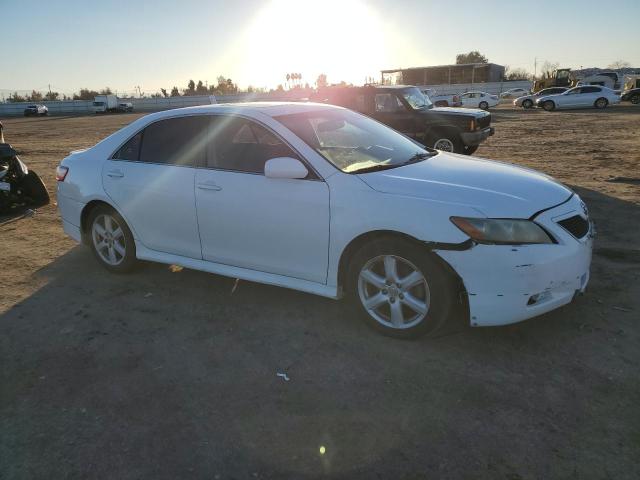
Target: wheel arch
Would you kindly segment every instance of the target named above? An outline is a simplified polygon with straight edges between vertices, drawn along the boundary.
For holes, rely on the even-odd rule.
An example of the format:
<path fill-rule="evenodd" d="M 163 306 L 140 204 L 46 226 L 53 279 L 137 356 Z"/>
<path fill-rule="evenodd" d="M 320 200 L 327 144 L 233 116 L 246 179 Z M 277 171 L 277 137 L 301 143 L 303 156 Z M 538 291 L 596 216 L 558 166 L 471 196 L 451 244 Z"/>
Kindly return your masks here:
<path fill-rule="evenodd" d="M 99 198 L 89 201 L 83 208 L 80 217 L 80 229 L 82 238 L 82 242 L 86 244 L 89 240 L 87 233 L 89 228 L 88 221 L 92 211 L 99 206 L 104 206 L 112 209 L 122 216 L 135 238 L 135 234 L 130 224 L 115 205 Z"/>
<path fill-rule="evenodd" d="M 350 264 L 353 257 L 357 252 L 367 244 L 371 242 L 382 238 L 395 239 L 401 239 L 413 244 L 417 247 L 424 249 L 425 253 L 431 255 L 452 277 L 456 283 L 459 291 L 465 291 L 464 282 L 452 266 L 438 255 L 432 252 L 434 249 L 434 244 L 420 240 L 408 234 L 402 232 L 391 230 L 375 230 L 360 234 L 351 240 L 342 251 L 338 265 L 338 291 L 342 293 L 345 291 Z"/>

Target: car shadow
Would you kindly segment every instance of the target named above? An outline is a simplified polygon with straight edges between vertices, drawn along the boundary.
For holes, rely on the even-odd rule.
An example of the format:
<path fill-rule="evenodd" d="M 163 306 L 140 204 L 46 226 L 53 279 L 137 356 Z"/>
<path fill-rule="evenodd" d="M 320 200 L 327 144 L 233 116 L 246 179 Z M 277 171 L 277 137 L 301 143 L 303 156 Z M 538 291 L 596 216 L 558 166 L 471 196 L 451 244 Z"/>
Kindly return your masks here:
<path fill-rule="evenodd" d="M 533 320 L 502 328 L 457 328 L 444 337 L 407 342 L 383 337 L 361 324 L 348 304 L 294 291 L 165 265 L 144 263 L 130 275 L 112 275 L 100 268 L 86 247 L 75 246 L 35 273 L 31 282 L 42 286 L 0 315 L 0 362 L 2 437 L 0 452 L 6 477 L 176 478 L 188 475 L 200 478 L 239 476 L 304 478 L 328 475 L 371 479 L 371 471 L 389 479 L 408 470 L 460 478 L 472 472 L 497 478 L 519 475 L 543 476 L 549 461 L 560 474 L 586 473 L 603 459 L 588 449 L 573 450 L 574 438 L 599 432 L 600 441 L 616 446 L 623 433 L 611 420 L 631 413 L 619 395 L 626 377 L 611 377 L 640 361 L 635 344 L 639 328 L 627 311 L 640 308 L 631 290 L 637 265 L 633 251 L 638 245 L 640 206 L 587 189 L 575 188 L 587 203 L 599 230 L 589 291 L 572 304 Z M 518 472 L 524 455 L 545 460 Z M 609 355 L 610 338 L 616 338 L 617 356 Z M 617 457 L 613 472 L 632 458 Z M 590 427 L 578 420 L 588 414 Z"/>

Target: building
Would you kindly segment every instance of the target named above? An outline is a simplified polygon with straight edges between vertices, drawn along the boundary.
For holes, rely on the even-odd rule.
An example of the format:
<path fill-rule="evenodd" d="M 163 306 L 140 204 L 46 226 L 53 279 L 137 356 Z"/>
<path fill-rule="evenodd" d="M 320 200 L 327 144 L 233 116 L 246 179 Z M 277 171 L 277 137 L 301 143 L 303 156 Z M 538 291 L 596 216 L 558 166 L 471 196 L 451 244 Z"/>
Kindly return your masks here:
<path fill-rule="evenodd" d="M 404 69 L 386 70 L 382 70 L 382 83 L 386 85 L 402 84 L 411 85 L 434 85 L 457 84 L 471 84 L 478 83 L 499 82 L 503 80 L 505 70 L 504 66 L 491 63 L 474 63 L 470 64 L 459 64 L 439 66 L 417 67 Z"/>

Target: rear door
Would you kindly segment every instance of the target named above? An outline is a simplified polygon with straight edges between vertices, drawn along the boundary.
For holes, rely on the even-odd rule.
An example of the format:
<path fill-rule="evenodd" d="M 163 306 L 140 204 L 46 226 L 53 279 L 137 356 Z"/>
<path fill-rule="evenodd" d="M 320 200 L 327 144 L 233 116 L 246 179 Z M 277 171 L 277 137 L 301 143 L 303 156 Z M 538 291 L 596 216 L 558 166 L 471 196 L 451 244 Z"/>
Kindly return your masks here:
<path fill-rule="evenodd" d="M 149 249 L 194 258 L 202 258 L 195 207 L 194 183 L 197 164 L 204 161 L 205 149 L 205 136 L 209 122 L 209 116 L 184 116 L 161 120 L 151 124 L 128 141 L 104 165 L 102 175 L 104 189 L 132 228 L 137 239 Z"/>
<path fill-rule="evenodd" d="M 601 97 L 601 88 L 593 86 L 585 86 L 581 88 L 581 93 L 579 96 L 579 101 L 577 105 L 583 107 L 588 107 L 593 106 L 597 98 Z"/>

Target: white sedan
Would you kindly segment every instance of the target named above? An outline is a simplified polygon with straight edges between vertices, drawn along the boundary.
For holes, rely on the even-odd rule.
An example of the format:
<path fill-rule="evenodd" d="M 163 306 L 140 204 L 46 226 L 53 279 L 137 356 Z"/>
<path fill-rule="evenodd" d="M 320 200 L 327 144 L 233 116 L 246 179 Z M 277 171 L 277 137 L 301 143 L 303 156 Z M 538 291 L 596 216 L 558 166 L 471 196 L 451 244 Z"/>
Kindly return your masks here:
<path fill-rule="evenodd" d="M 536 105 L 548 111 L 565 108 L 605 108 L 609 105 L 620 103 L 620 96 L 610 89 L 606 87 L 590 85 L 588 86 L 580 86 L 572 88 L 560 94 L 541 96 L 536 101 Z"/>
<path fill-rule="evenodd" d="M 336 299 L 347 295 L 358 307 L 364 320 L 385 334 L 404 338 L 435 332 L 448 321 L 455 310 L 463 309 L 471 326 L 504 325 L 539 315 L 570 302 L 588 283 L 592 248 L 591 229 L 585 205 L 576 194 L 547 176 L 521 167 L 428 149 L 372 119 L 339 107 L 307 103 L 212 105 L 159 112 L 140 118 L 87 150 L 72 153 L 57 166 L 58 204 L 65 233 L 88 246 L 101 266 L 112 272 L 128 272 L 138 259 L 182 266 L 231 277 L 291 288 Z"/>
<path fill-rule="evenodd" d="M 499 97 L 485 92 L 474 91 L 472 92 L 467 92 L 460 95 L 460 100 L 462 104 L 462 107 L 473 108 L 479 108 L 484 110 L 488 110 L 491 107 L 498 105 L 499 101 Z"/>
<path fill-rule="evenodd" d="M 530 93 L 530 91 L 526 89 L 522 88 L 514 88 L 506 91 L 500 94 L 501 99 L 502 98 L 516 98 L 531 94 Z"/>

